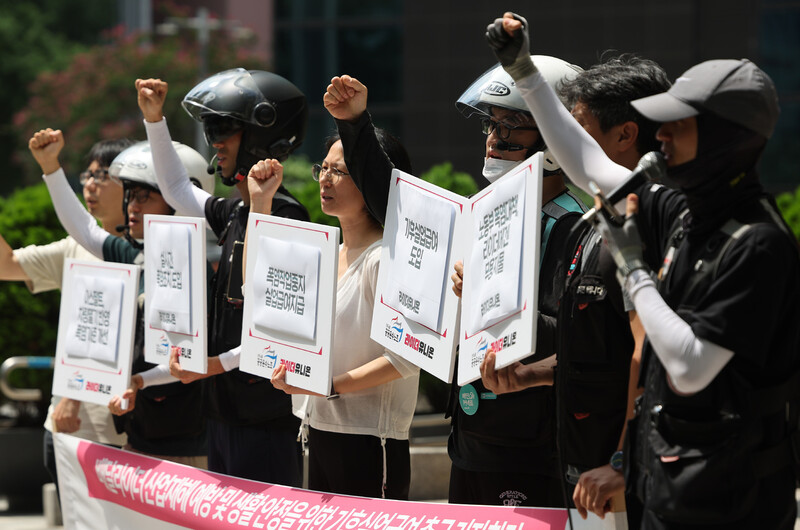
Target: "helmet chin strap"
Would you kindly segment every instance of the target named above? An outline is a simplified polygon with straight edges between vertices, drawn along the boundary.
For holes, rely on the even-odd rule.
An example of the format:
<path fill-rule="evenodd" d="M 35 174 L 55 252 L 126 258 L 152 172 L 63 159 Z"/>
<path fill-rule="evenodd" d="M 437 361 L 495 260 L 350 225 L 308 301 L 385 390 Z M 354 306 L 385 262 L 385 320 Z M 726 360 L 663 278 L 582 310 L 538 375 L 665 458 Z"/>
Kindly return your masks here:
<path fill-rule="evenodd" d="M 221 167 L 217 166 L 215 174 L 220 177 L 222 183 L 227 186 L 234 186 L 241 182 L 245 179 L 247 174 L 244 168 L 238 168 L 234 175 L 229 177 L 225 177 L 222 173 Z"/>

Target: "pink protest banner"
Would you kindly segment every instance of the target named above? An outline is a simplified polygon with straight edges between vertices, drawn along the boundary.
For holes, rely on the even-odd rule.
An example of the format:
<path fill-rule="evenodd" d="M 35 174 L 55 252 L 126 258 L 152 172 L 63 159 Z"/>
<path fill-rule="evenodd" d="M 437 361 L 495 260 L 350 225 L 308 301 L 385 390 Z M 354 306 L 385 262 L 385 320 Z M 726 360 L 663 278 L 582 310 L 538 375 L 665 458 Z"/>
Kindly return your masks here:
<path fill-rule="evenodd" d="M 567 525 L 567 511 L 556 509 L 456 505 L 375 499 L 329 494 L 235 478 L 120 450 L 57 433 L 55 438 L 65 526 L 72 528 L 127 528 L 147 526 L 148 530 L 181 527 L 198 529 L 245 528 L 276 530 L 527 530 L 564 529 Z"/>

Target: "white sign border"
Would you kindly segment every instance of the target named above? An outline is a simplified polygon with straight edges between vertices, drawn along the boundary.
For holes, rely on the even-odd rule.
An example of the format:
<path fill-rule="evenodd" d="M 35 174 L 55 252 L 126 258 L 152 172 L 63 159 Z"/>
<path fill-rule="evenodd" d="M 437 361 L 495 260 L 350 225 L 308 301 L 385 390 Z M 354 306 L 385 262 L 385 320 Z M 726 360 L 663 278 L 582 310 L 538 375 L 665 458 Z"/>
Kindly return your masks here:
<path fill-rule="evenodd" d="M 389 350 L 447 383 L 452 381 L 459 328 L 459 299 L 451 289 L 450 275 L 454 272 L 455 262 L 462 259 L 460 248 L 461 234 L 466 228 L 464 214 L 470 201 L 466 198 L 394 168 L 390 186 L 384 234 L 399 234 L 399 221 L 396 216 L 396 203 L 398 195 L 398 186 L 402 183 L 414 186 L 430 194 L 453 203 L 456 210 L 445 272 L 444 293 L 441 311 L 440 330 L 434 330 L 404 316 L 400 310 L 393 308 L 386 303 L 384 293 L 388 291 L 390 267 L 381 266 L 377 282 L 370 338 Z M 389 263 L 389 256 L 393 250 L 390 246 L 391 237 L 383 237 L 381 263 Z M 419 351 L 423 346 L 412 347 L 422 342 L 428 356 Z M 405 344 L 408 336 L 414 338 L 413 345 Z"/>
<path fill-rule="evenodd" d="M 56 395 L 90 403 L 107 406 L 110 399 L 115 395 L 122 395 L 129 385 L 131 376 L 136 317 L 136 309 L 139 287 L 139 277 L 141 268 L 137 265 L 81 260 L 67 258 L 64 264 L 62 290 L 52 391 Z M 101 276 L 124 281 L 124 289 L 119 325 L 117 365 L 115 370 L 109 370 L 108 364 L 89 358 L 67 358 L 66 349 L 66 336 L 70 323 L 65 317 L 75 305 L 75 299 L 73 275 L 82 269 L 88 269 L 87 273 L 96 276 Z M 87 382 L 110 385 L 107 393 L 88 390 Z M 97 381 L 89 381 L 82 373 L 79 386 L 74 376 L 76 372 L 89 374 Z"/>
<path fill-rule="evenodd" d="M 251 213 L 248 220 L 248 250 L 246 260 L 246 277 L 243 289 L 244 300 L 240 366 L 240 370 L 270 379 L 274 367 L 258 367 L 258 358 L 264 348 L 265 341 L 274 347 L 276 358 L 275 365 L 284 360 L 299 362 L 312 368 L 312 374 L 309 378 L 287 370 L 287 384 L 325 395 L 330 393 L 332 374 L 332 353 L 335 319 L 339 253 L 339 228 L 281 217 Z M 318 282 L 316 328 L 316 340 L 306 340 L 292 335 L 278 336 L 272 332 L 256 326 L 253 322 L 254 286 L 253 276 L 257 262 L 258 252 L 256 246 L 250 247 L 250 243 L 256 242 L 261 235 L 291 242 L 296 242 L 318 247 L 321 253 Z M 321 368 L 324 375 L 318 374 Z"/>
<path fill-rule="evenodd" d="M 197 373 L 205 374 L 207 370 L 208 356 L 207 339 L 208 335 L 207 322 L 207 269 L 206 246 L 206 218 L 147 214 L 144 218 L 145 241 L 153 241 L 149 236 L 152 224 L 183 224 L 190 227 L 191 249 L 191 273 L 192 324 L 193 329 L 191 334 L 172 332 L 152 327 L 149 323 L 150 306 L 152 297 L 146 295 L 144 320 L 145 332 L 145 361 L 155 364 L 169 364 L 171 346 L 177 346 L 183 349 L 180 358 L 181 368 Z M 145 293 L 155 293 L 156 283 L 155 274 L 151 274 L 145 268 Z M 166 336 L 168 346 L 161 345 L 162 336 Z M 187 349 L 191 351 L 191 357 L 184 355 Z"/>
<path fill-rule="evenodd" d="M 542 153 L 538 152 L 507 174 L 511 176 L 525 171 L 525 205 L 522 250 L 521 278 L 521 309 L 470 336 L 465 330 L 459 337 L 458 385 L 462 386 L 480 378 L 480 363 L 492 344 L 504 345 L 496 354 L 496 368 L 502 368 L 531 355 L 535 351 L 538 304 L 538 279 L 540 255 L 542 191 Z M 473 222 L 471 206 L 465 218 L 466 227 L 462 243 L 465 256 L 470 256 L 476 240 L 472 231 Z M 469 299 L 469 290 L 465 288 L 463 293 L 461 319 L 463 331 L 468 328 L 463 324 L 469 321 L 469 308 L 477 309 L 477 305 Z M 500 179 L 471 198 L 473 204 L 490 194 L 504 178 Z M 464 283 L 469 282 L 470 272 L 464 268 Z"/>

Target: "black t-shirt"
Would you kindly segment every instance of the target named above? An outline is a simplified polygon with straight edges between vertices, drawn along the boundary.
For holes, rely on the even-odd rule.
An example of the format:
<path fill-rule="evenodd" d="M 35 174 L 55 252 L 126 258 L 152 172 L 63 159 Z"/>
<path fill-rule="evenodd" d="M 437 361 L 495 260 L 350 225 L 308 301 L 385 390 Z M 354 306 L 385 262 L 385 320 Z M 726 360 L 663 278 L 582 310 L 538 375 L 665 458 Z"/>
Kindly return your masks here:
<path fill-rule="evenodd" d="M 241 344 L 243 309 L 241 298 L 241 251 L 246 231 L 249 210 L 241 200 L 210 197 L 205 204 L 205 214 L 210 226 L 221 242 L 222 250 L 218 269 L 211 282 L 212 293 L 208 319 L 209 337 L 209 356 L 216 356 Z M 234 425 L 253 425 L 268 422 L 283 422 L 293 425 L 299 421 L 292 414 L 290 396 L 274 388 L 267 379 L 243 372 L 238 368 L 205 380 L 208 415 L 217 421 Z M 309 220 L 308 211 L 281 186 L 273 199 L 273 216 L 284 217 L 305 221 Z"/>
<path fill-rule="evenodd" d="M 783 380 L 798 364 L 800 345 L 800 271 L 797 245 L 774 222 L 771 214 L 757 200 L 743 206 L 734 218 L 738 222 L 752 225 L 741 238 L 731 245 L 720 264 L 718 277 L 689 308 L 682 308 L 679 314 L 692 328 L 696 336 L 733 351 L 732 364 L 742 376 L 756 387 L 763 387 Z M 654 271 L 660 271 L 675 221 L 686 206 L 685 197 L 680 192 L 659 186 L 647 186 L 639 191 L 640 201 L 639 227 L 645 247 L 645 260 Z M 707 251 L 711 236 L 694 238 L 688 231 L 670 266 L 671 270 L 659 291 L 672 309 L 679 308 L 686 293 L 682 290 L 688 275 Z"/>
<path fill-rule="evenodd" d="M 733 351 L 734 356 L 706 388 L 687 396 L 675 394 L 668 383 L 665 370 L 648 344 L 643 353 L 644 392 L 641 417 L 634 432 L 633 463 L 629 482 L 647 510 L 657 511 L 663 518 L 686 519 L 686 510 L 704 511 L 704 517 L 743 517 L 730 527 L 778 527 L 778 520 L 795 511 L 795 480 L 788 457 L 780 473 L 768 472 L 773 464 L 757 460 L 762 450 L 775 447 L 787 437 L 784 407 L 776 406 L 765 408 L 751 405 L 752 390 L 774 389 L 797 373 L 800 357 L 800 262 L 796 240 L 781 229 L 776 208 L 760 197 L 741 204 L 733 219 L 750 227 L 724 251 L 715 277 L 708 276 L 700 287 L 686 287 L 696 267 L 702 270 L 704 262 L 711 263 L 729 237 L 719 230 L 701 235 L 686 230 L 674 253 L 666 252 L 677 219 L 687 204 L 683 194 L 660 187 L 646 187 L 640 190 L 640 230 L 646 246 L 645 259 L 664 279 L 658 289 L 669 306 L 690 325 L 696 336 Z M 691 465 L 663 464 L 665 456 L 692 457 Z M 759 477 L 758 471 L 766 471 L 766 478 Z M 729 462 L 736 464 L 733 474 Z"/>

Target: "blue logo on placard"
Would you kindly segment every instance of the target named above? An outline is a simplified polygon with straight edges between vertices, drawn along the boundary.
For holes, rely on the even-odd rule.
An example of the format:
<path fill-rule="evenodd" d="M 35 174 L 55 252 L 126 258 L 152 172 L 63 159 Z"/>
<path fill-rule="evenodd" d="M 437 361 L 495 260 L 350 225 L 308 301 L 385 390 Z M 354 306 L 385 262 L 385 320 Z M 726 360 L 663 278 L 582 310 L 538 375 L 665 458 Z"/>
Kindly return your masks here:
<path fill-rule="evenodd" d="M 67 386 L 69 389 L 78 391 L 82 390 L 85 381 L 83 375 L 79 371 L 75 371 L 73 375 L 67 382 Z"/>
<path fill-rule="evenodd" d="M 385 336 L 390 339 L 396 342 L 400 342 L 402 339 L 404 333 L 404 329 L 398 317 L 394 317 L 393 319 L 386 324 L 385 332 Z"/>
<path fill-rule="evenodd" d="M 166 335 L 162 334 L 157 345 L 155 350 L 157 355 L 165 357 L 169 355 L 170 351 L 170 343 Z"/>
<path fill-rule="evenodd" d="M 477 354 L 482 358 L 486 356 L 488 346 L 488 342 L 485 337 L 481 337 L 477 345 Z"/>
<path fill-rule="evenodd" d="M 480 366 L 488 350 L 488 342 L 484 335 L 478 340 L 476 351 L 474 351 L 471 357 L 470 364 L 473 368 Z"/>
<path fill-rule="evenodd" d="M 257 359 L 257 366 L 268 369 L 274 369 L 277 359 L 277 354 L 273 348 L 269 345 L 263 349 L 261 353 Z"/>

